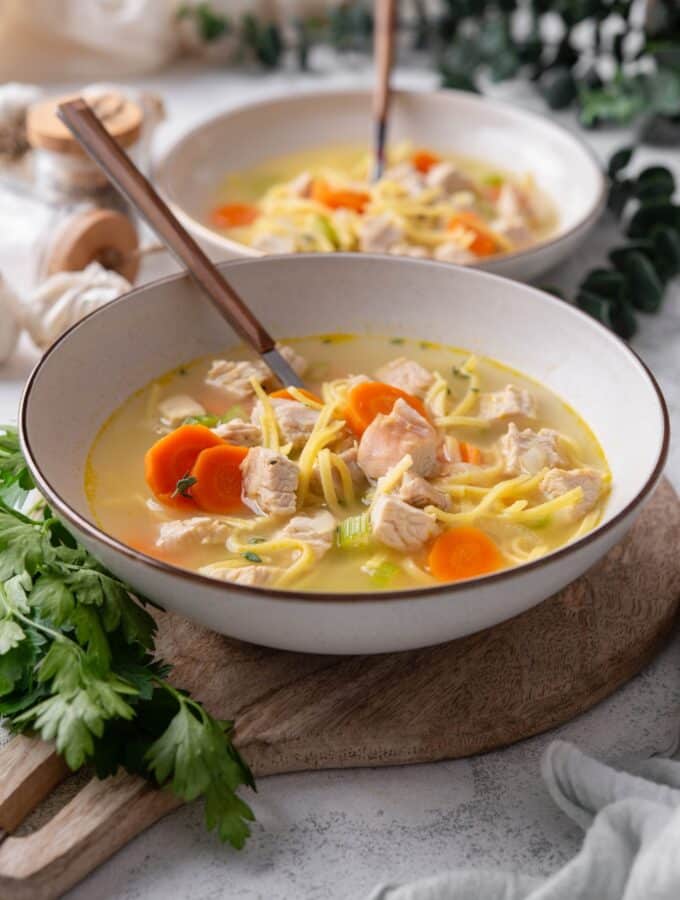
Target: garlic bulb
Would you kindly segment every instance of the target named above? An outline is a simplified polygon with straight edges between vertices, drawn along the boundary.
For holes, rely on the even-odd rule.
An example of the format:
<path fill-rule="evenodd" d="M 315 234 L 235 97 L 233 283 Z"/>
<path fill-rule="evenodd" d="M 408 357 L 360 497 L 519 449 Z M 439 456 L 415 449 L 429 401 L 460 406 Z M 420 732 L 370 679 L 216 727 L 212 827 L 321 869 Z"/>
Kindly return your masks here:
<path fill-rule="evenodd" d="M 0 364 L 4 363 L 12 354 L 16 348 L 20 331 L 19 316 L 19 303 L 15 296 L 6 283 L 0 278 Z"/>
<path fill-rule="evenodd" d="M 0 86 L 0 154 L 12 158 L 20 156 L 27 148 L 26 133 L 26 114 L 28 107 L 41 98 L 42 94 L 41 89 L 33 85 L 11 82 Z"/>
<path fill-rule="evenodd" d="M 54 342 L 62 333 L 82 318 L 130 289 L 130 283 L 116 272 L 106 269 L 97 262 L 92 262 L 84 270 L 58 272 L 45 280 L 28 298 L 24 307 L 24 325 L 39 348 L 44 349 Z"/>

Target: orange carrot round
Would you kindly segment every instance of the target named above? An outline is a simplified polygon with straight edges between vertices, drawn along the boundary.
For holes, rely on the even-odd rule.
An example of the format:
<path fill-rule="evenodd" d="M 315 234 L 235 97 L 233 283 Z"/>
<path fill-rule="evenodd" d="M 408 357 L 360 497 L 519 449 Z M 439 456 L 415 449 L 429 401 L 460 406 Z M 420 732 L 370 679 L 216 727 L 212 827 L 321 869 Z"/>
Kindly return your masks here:
<path fill-rule="evenodd" d="M 460 441 L 459 444 L 461 459 L 464 462 L 476 465 L 480 465 L 483 459 L 481 450 L 477 447 L 464 441 Z"/>
<path fill-rule="evenodd" d="M 259 211 L 254 205 L 245 203 L 229 203 L 214 208 L 211 214 L 211 220 L 214 225 L 221 228 L 230 228 L 247 226 L 253 223 L 259 215 Z"/>
<path fill-rule="evenodd" d="M 437 155 L 429 151 L 420 149 L 414 152 L 411 157 L 412 166 L 425 175 L 432 167 L 440 162 L 440 157 Z"/>
<path fill-rule="evenodd" d="M 270 397 L 278 399 L 295 400 L 296 398 L 286 389 L 280 389 L 271 393 Z M 310 400 L 316 403 L 323 404 L 322 400 L 312 392 L 304 388 L 298 388 L 299 393 L 300 393 Z"/>
<path fill-rule="evenodd" d="M 449 529 L 438 537 L 434 542 L 428 555 L 428 564 L 432 575 L 440 581 L 447 582 L 477 577 L 496 571 L 503 567 L 503 557 L 496 544 L 482 530 L 469 526 Z"/>
<path fill-rule="evenodd" d="M 193 506 L 191 485 L 183 492 L 178 491 L 178 482 L 189 475 L 200 453 L 205 449 L 225 443 L 208 428 L 202 425 L 184 425 L 157 441 L 145 454 L 145 475 L 147 483 L 156 496 L 165 504 L 182 508 Z"/>
<path fill-rule="evenodd" d="M 191 477 L 196 479 L 191 489 L 192 497 L 200 509 L 206 512 L 221 514 L 226 514 L 238 511 L 242 505 L 241 497 L 242 477 L 240 466 L 248 452 L 248 448 L 225 443 L 221 445 L 203 450 L 199 455 L 191 471 Z"/>
<path fill-rule="evenodd" d="M 397 400 L 401 398 L 426 419 L 428 418 L 424 405 L 420 399 L 391 385 L 380 382 L 370 381 L 358 384 L 349 392 L 343 415 L 348 425 L 357 435 L 361 435 L 378 414 L 389 414 Z"/>
<path fill-rule="evenodd" d="M 480 217 L 471 211 L 461 211 L 452 216 L 448 224 L 448 229 L 452 230 L 462 226 L 466 231 L 472 232 L 474 237 L 468 248 L 471 252 L 480 257 L 486 257 L 495 254 L 498 250 L 498 243 Z"/>
<path fill-rule="evenodd" d="M 311 198 L 317 202 L 332 209 L 349 208 L 361 214 L 370 200 L 370 196 L 368 192 L 342 188 L 333 188 L 325 179 L 315 178 L 312 184 L 311 193 Z"/>

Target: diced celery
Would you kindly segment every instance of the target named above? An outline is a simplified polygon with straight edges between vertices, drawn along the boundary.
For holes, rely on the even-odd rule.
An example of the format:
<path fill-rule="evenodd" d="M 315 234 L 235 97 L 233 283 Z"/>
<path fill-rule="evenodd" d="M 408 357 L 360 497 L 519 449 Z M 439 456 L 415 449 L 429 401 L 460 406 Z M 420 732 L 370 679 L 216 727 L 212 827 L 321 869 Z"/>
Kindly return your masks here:
<path fill-rule="evenodd" d="M 371 573 L 370 577 L 372 582 L 377 586 L 383 587 L 388 585 L 399 572 L 399 566 L 387 560 L 379 564 Z"/>
<path fill-rule="evenodd" d="M 337 546 L 341 549 L 349 550 L 364 547 L 370 543 L 372 531 L 369 514 L 365 513 L 359 515 L 349 517 L 342 521 L 338 527 L 337 532 Z"/>

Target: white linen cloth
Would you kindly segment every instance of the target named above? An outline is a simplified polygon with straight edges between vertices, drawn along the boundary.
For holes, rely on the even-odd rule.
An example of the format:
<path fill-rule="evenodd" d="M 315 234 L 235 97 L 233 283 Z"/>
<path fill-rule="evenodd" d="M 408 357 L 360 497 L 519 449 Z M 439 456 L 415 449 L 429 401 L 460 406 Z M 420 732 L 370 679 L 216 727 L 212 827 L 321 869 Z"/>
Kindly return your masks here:
<path fill-rule="evenodd" d="M 677 900 L 680 896 L 680 761 L 666 758 L 652 758 L 636 765 L 634 772 L 619 770 L 590 758 L 569 743 L 554 740 L 548 747 L 542 760 L 542 773 L 547 787 L 556 804 L 587 833 L 580 852 L 558 872 L 546 878 L 482 870 L 458 870 L 409 884 L 380 886 L 371 894 L 369 900 Z"/>

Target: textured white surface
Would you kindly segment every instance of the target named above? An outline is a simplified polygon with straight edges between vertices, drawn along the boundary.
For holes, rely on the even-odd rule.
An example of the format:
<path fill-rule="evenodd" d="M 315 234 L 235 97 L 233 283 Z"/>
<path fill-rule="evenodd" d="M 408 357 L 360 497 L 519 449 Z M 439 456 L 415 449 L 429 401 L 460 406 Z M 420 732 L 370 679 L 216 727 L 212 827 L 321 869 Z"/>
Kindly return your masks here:
<path fill-rule="evenodd" d="M 552 803 L 540 779 L 538 758 L 553 735 L 575 742 L 587 752 L 611 761 L 657 752 L 671 745 L 680 727 L 680 634 L 674 640 L 642 674 L 590 712 L 556 731 L 502 751 L 468 760 L 390 769 L 309 773 L 261 779 L 253 805 L 257 818 L 251 841 L 241 854 L 222 847 L 204 830 L 200 805 L 180 810 L 126 847 L 70 894 L 79 900 L 168 900 L 231 898 L 279 900 L 330 900 L 362 897 L 379 880 L 401 881 L 428 875 L 459 865 L 520 869 L 529 873 L 550 873 L 578 849 L 581 833 Z M 249 98 L 326 85 L 354 86 L 367 84 L 371 73 L 364 65 L 350 74 L 250 76 L 187 68 L 143 81 L 144 85 L 164 93 L 170 117 L 157 136 L 161 143 L 216 111 Z M 634 345 L 657 375 L 665 392 L 674 424 L 680 423 L 680 286 L 676 279 L 660 316 L 645 319 Z M 20 388 L 36 356 L 24 341 L 10 364 L 0 368 L 0 422 L 15 417 Z M 583 270 L 601 261 L 614 236 L 602 225 L 574 260 L 543 280 L 572 290 Z M 599 155 L 603 157 L 627 140 L 622 132 L 588 136 Z M 635 160 L 640 166 L 663 159 L 680 175 L 680 157 L 648 149 Z M 668 473 L 680 489 L 680 450 L 673 441 Z M 429 75 L 409 74 L 397 80 L 405 87 L 424 87 L 434 82 Z M 152 257 L 144 275 L 151 277 L 174 268 L 166 259 Z M 616 385 L 606 385 L 614 402 L 627 402 L 616 395 Z M 501 91 L 518 99 L 512 86 Z M 6 264 L 0 240 L 0 268 Z M 0 203 L 0 228 L 5 219 Z"/>

